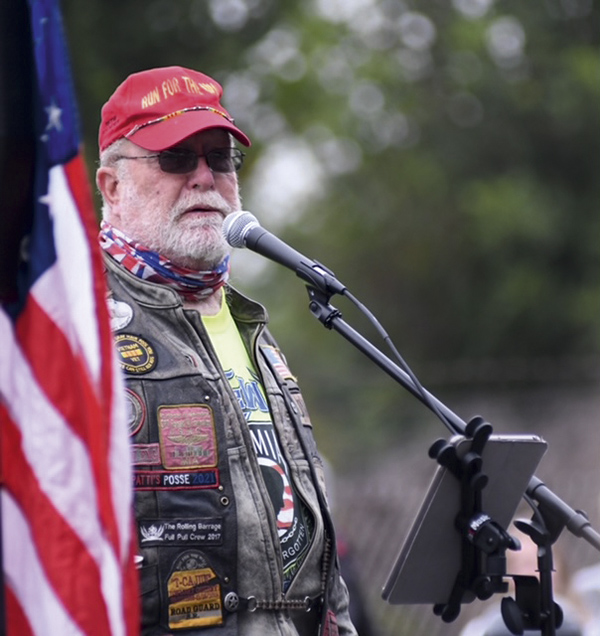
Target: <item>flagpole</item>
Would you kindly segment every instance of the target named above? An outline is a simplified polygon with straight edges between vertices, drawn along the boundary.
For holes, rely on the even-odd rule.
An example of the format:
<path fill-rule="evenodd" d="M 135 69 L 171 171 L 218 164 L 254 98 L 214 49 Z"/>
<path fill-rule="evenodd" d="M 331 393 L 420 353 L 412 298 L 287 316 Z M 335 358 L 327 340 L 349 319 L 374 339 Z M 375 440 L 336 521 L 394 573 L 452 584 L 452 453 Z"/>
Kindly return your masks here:
<path fill-rule="evenodd" d="M 21 239 L 28 230 L 31 223 L 35 150 L 32 91 L 33 83 L 33 59 L 31 47 L 32 42 L 28 8 L 26 0 L 0 2 L 0 178 L 2 182 L 0 193 L 2 209 L 0 220 L 0 301 L 16 300 L 16 279 Z"/>
<path fill-rule="evenodd" d="M 33 56 L 29 9 L 26 0 L 0 2 L 0 300 L 1 304 L 18 302 L 17 291 L 17 276 L 22 239 L 31 226 L 35 151 L 33 100 Z M 8 631 L 4 579 L 2 531 L 3 510 L 0 502 L 0 634 L 5 635 Z M 3 422 L 0 418 L 0 457 L 1 459 L 4 440 Z M 4 492 L 4 473 L 0 459 L 0 494 Z M 0 394 L 0 402 L 5 399 Z"/>

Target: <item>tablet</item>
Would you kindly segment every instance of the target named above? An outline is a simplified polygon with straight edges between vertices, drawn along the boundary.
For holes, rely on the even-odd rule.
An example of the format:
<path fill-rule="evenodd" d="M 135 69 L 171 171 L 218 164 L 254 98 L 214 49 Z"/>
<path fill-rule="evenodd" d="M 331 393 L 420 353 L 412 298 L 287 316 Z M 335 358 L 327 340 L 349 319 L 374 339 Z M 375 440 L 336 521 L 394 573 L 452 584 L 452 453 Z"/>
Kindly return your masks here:
<path fill-rule="evenodd" d="M 448 602 L 457 575 L 461 567 L 461 537 L 453 522 L 460 510 L 460 481 L 447 469 L 438 465 L 421 507 L 383 587 L 382 597 L 391 604 L 444 604 Z M 503 527 L 507 529 L 532 476 L 547 448 L 547 443 L 540 437 L 533 435 L 490 435 L 482 454 L 482 472 L 488 476 L 488 482 L 482 493 L 483 511 Z M 457 453 L 461 456 L 469 450 L 472 441 L 462 436 L 455 436 L 449 441 L 457 446 Z"/>

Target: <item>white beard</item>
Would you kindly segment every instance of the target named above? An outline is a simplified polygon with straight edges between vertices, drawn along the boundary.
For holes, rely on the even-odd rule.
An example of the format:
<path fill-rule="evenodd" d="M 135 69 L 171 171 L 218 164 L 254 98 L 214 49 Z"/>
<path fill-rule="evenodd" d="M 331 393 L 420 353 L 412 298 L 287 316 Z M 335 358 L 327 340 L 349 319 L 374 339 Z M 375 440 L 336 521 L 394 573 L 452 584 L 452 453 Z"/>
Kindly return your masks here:
<path fill-rule="evenodd" d="M 147 248 L 157 252 L 177 265 L 200 271 L 212 269 L 223 260 L 230 250 L 222 232 L 223 219 L 227 214 L 241 209 L 241 202 L 238 195 L 236 205 L 231 205 L 216 191 L 200 192 L 191 192 L 186 196 L 182 196 L 169 213 L 165 222 L 157 201 L 136 191 L 132 184 L 126 186 L 123 192 L 120 206 L 123 223 L 120 229 L 133 239 L 140 242 Z M 185 214 L 185 211 L 196 205 L 207 207 L 217 212 Z"/>

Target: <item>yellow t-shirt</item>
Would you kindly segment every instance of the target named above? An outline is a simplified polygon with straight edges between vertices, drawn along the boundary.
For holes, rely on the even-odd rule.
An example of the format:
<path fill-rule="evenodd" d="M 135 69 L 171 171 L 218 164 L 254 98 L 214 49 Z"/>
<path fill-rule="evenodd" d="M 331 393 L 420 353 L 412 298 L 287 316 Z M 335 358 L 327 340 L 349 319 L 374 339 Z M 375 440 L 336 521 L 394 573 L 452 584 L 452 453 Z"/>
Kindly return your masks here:
<path fill-rule="evenodd" d="M 310 543 L 310 528 L 312 524 L 308 523 L 309 513 L 295 492 L 287 463 L 280 449 L 278 436 L 274 426 L 262 383 L 250 358 L 226 302 L 222 302 L 221 310 L 215 315 L 201 317 L 225 374 L 244 414 L 249 429 L 264 481 L 272 502 L 281 543 L 286 587 L 300 567 Z"/>

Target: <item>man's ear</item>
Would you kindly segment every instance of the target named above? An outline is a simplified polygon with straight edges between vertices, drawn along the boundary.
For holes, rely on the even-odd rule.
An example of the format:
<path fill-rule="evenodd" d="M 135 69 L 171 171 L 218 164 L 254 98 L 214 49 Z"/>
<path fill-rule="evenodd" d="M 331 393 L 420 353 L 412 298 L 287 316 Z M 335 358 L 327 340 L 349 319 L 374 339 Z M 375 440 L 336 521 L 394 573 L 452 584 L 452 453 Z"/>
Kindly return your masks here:
<path fill-rule="evenodd" d="M 119 181 L 115 167 L 103 166 L 96 171 L 96 184 L 106 202 L 113 208 L 119 200 Z"/>

